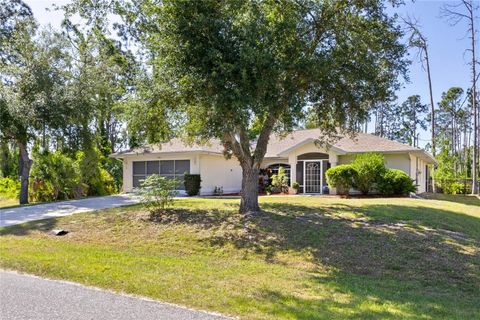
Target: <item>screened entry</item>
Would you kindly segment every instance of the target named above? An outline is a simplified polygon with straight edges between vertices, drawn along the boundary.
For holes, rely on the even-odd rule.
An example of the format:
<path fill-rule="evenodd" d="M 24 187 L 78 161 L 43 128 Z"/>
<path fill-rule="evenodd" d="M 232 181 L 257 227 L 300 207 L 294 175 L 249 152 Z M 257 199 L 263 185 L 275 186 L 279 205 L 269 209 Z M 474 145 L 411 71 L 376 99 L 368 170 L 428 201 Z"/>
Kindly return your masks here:
<path fill-rule="evenodd" d="M 184 173 L 190 173 L 190 160 L 161 160 L 159 161 L 133 161 L 133 187 L 135 188 L 140 186 L 143 180 L 150 175 L 154 174 L 158 174 L 165 177 L 172 179 L 177 179 L 179 182 L 177 189 L 180 190 L 184 190 Z"/>
<path fill-rule="evenodd" d="M 328 194 L 329 192 L 328 186 L 326 179 L 325 172 L 330 168 L 330 164 L 328 161 L 328 154 L 318 153 L 308 153 L 299 156 L 297 161 L 296 170 L 296 180 L 300 187 L 298 192 L 301 193 Z"/>

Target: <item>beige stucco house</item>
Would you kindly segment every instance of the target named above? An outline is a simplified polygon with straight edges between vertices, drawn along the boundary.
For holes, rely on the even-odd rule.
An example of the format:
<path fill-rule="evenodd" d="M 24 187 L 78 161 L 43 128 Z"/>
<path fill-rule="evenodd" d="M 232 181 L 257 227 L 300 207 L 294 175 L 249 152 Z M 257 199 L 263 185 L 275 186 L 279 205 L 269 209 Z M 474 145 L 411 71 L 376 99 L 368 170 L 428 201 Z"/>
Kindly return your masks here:
<path fill-rule="evenodd" d="M 270 139 L 262 168 L 268 168 L 275 172 L 280 165 L 285 168 L 290 178 L 290 183 L 297 181 L 300 187 L 299 193 L 314 194 L 334 193 L 334 190 L 328 190 L 324 172 L 330 167 L 351 162 L 356 154 L 368 152 L 378 152 L 384 154 L 386 161 L 386 167 L 403 170 L 416 182 L 418 193 L 425 192 L 427 188 L 428 172 L 428 165 L 434 163 L 433 157 L 423 150 L 400 143 L 369 134 L 359 133 L 355 138 L 343 137 L 333 144 L 326 147 L 319 146 L 318 139 L 320 133 L 319 129 L 296 130 L 284 137 L 273 135 Z M 206 145 L 186 145 L 176 138 L 169 142 L 120 152 L 110 155 L 123 161 L 123 192 L 130 192 L 139 185 L 141 180 L 151 174 L 158 174 L 182 180 L 184 173 L 193 173 L 201 175 L 201 194 L 205 195 L 212 194 L 215 187 L 222 187 L 224 193 L 235 193 L 240 191 L 241 187 L 242 172 L 238 161 L 233 157 L 228 160 L 224 158 L 222 145 L 216 140 Z"/>

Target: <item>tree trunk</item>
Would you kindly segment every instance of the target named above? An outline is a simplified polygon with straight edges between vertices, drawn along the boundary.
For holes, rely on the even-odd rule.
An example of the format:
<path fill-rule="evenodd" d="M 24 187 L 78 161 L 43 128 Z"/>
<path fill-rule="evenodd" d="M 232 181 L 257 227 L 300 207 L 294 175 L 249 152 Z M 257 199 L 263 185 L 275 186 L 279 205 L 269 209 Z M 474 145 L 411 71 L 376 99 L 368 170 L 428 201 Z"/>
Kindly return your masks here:
<path fill-rule="evenodd" d="M 20 195 L 19 204 L 28 204 L 28 193 L 29 175 L 31 164 L 30 166 L 30 161 L 26 144 L 22 142 L 18 142 L 19 152 L 19 172 L 21 183 Z"/>
<path fill-rule="evenodd" d="M 261 211 L 258 204 L 258 186 L 259 172 L 259 168 L 250 166 L 246 164 L 242 166 L 242 184 L 241 195 L 240 212 L 244 214 L 255 214 Z"/>
<path fill-rule="evenodd" d="M 11 162 L 10 161 L 10 152 L 7 141 L 2 139 L 0 139 L 0 177 L 2 176 L 6 177 L 10 173 L 10 169 L 11 170 L 9 166 Z"/>
<path fill-rule="evenodd" d="M 435 159 L 436 154 L 435 127 L 435 107 L 433 97 L 432 83 L 428 52 L 428 47 L 425 41 L 425 48 L 424 46 L 425 54 L 425 59 L 427 70 L 428 83 L 429 89 L 429 94 L 431 109 L 431 141 L 432 155 Z M 431 166 L 432 188 L 432 192 L 435 193 L 436 189 L 434 175 L 435 167 L 435 163 Z"/>
<path fill-rule="evenodd" d="M 478 194 L 478 187 L 477 183 L 478 175 L 478 167 L 477 159 L 479 150 L 478 149 L 479 138 L 478 135 L 478 128 L 477 117 L 478 109 L 476 95 L 477 94 L 476 89 L 476 62 L 477 64 L 476 58 L 475 47 L 476 35 L 474 23 L 475 20 L 474 15 L 472 3 L 470 3 L 470 22 L 471 42 L 472 64 L 472 102 L 474 123 L 473 126 L 474 130 L 473 143 L 473 154 L 472 177 L 472 194 Z"/>
<path fill-rule="evenodd" d="M 477 142 L 478 144 L 477 119 L 477 110 L 475 98 L 475 91 L 474 89 L 473 100 L 474 100 L 473 105 L 473 109 L 474 109 L 473 113 L 474 121 L 473 129 L 474 133 L 473 136 L 473 140 L 472 171 L 472 186 L 471 190 L 472 194 L 477 194 L 478 192 L 477 177 L 477 161 L 478 147 Z"/>

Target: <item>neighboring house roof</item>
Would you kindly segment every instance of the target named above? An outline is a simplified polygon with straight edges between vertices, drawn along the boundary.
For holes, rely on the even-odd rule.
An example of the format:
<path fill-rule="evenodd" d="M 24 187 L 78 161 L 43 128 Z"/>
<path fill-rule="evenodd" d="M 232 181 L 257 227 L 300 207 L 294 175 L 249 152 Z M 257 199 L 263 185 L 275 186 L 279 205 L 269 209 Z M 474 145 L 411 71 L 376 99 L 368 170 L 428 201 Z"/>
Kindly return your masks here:
<path fill-rule="evenodd" d="M 421 153 L 431 160 L 434 159 L 427 153 L 421 149 L 370 134 L 364 133 L 357 133 L 354 137 L 344 136 L 328 147 L 339 154 L 345 154 L 369 152 L 393 153 L 404 152 Z M 200 153 L 223 153 L 223 147 L 219 140 L 211 140 L 207 145 L 200 145 L 196 144 L 188 145 L 184 143 L 179 139 L 175 138 L 169 142 L 137 148 L 116 153 L 111 156 L 119 158 L 129 155 L 155 153 L 199 152 Z M 285 136 L 273 135 L 270 138 L 267 150 L 265 157 L 283 157 L 287 156 L 288 152 L 308 143 L 313 142 L 319 138 L 321 134 L 320 129 L 306 129 L 293 131 Z"/>

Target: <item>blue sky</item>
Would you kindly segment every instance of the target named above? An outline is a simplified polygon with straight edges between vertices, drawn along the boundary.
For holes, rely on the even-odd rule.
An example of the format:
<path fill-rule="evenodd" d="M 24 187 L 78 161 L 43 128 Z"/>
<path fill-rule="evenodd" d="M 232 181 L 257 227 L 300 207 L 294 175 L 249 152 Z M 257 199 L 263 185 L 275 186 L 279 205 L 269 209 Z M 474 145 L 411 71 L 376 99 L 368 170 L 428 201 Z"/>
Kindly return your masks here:
<path fill-rule="evenodd" d="M 443 4 L 453 1 L 422 1 L 410 2 L 406 0 L 407 4 L 394 11 L 403 16 L 409 15 L 418 19 L 424 33 L 429 40 L 432 78 L 435 103 L 439 102 L 442 92 L 453 86 L 458 86 L 465 89 L 469 87 L 470 75 L 468 61 L 472 58 L 465 51 L 469 44 L 468 40 L 465 36 L 467 28 L 465 22 L 453 27 L 440 17 L 440 9 Z M 420 95 L 424 103 L 428 103 L 428 85 L 426 75 L 420 64 L 416 59 L 416 53 L 413 49 L 409 57 L 414 61 L 410 67 L 410 83 L 405 84 L 403 88 L 396 93 L 400 102 L 404 101 L 408 96 L 416 94 Z M 25 2 L 30 5 L 38 22 L 43 25 L 52 24 L 53 27 L 59 27 L 62 17 L 62 12 L 48 12 L 44 9 L 55 3 L 60 5 L 69 2 L 56 0 L 28 0 Z M 426 144 L 430 137 L 429 132 L 422 132 L 420 145 Z M 369 130 L 373 130 L 373 125 L 370 125 Z M 480 0 L 476 1 L 480 6 Z M 478 23 L 480 27 L 480 18 Z"/>
<path fill-rule="evenodd" d="M 469 40 L 466 36 L 467 25 L 464 21 L 452 27 L 444 19 L 440 17 L 440 8 L 446 3 L 455 3 L 455 1 L 417 1 L 413 3 L 409 2 L 396 11 L 403 16 L 408 15 L 413 16 L 418 19 L 422 27 L 422 31 L 429 41 L 429 55 L 431 62 L 431 69 L 434 97 L 435 103 L 438 103 L 443 92 L 454 86 L 458 86 L 466 89 L 471 86 L 471 75 L 468 63 L 471 59 L 471 55 L 465 51 L 469 45 Z M 404 88 L 396 93 L 400 101 L 404 101 L 408 96 L 416 94 L 421 96 L 423 103 L 428 103 L 428 83 L 426 74 L 418 60 L 416 60 L 416 51 L 411 49 L 410 58 L 414 61 L 410 67 L 410 83 L 405 84 Z M 420 139 L 422 139 L 420 145 L 426 144 L 430 138 L 430 132 L 422 132 Z M 477 29 L 480 24 L 480 19 L 478 19 Z M 476 2 L 480 5 L 480 0 Z"/>

